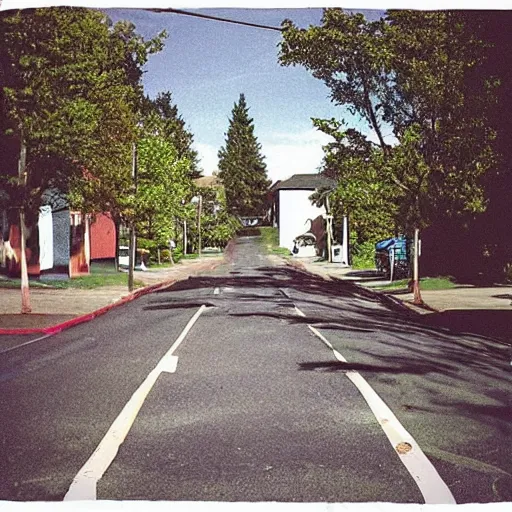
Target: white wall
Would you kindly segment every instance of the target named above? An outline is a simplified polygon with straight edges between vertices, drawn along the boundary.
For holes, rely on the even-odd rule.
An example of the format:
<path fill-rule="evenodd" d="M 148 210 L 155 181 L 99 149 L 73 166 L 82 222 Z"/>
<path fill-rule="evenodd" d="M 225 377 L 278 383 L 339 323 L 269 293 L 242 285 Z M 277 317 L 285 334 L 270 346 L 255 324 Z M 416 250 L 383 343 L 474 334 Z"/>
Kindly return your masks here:
<path fill-rule="evenodd" d="M 319 215 L 325 213 L 324 208 L 320 208 L 312 205 L 309 198 L 314 192 L 314 190 L 279 190 L 279 246 L 293 249 L 293 239 L 311 229 L 309 219 L 313 220 Z"/>

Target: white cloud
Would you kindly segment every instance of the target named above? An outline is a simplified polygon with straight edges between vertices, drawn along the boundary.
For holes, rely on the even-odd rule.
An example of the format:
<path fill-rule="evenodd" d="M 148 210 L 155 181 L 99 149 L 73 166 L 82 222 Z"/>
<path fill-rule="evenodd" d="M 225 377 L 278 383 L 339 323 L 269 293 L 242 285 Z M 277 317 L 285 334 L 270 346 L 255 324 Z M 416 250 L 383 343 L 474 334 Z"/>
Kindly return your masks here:
<path fill-rule="evenodd" d="M 285 179 L 294 174 L 308 174 L 318 172 L 318 167 L 321 165 L 324 154 L 322 147 L 333 140 L 331 137 L 315 129 L 311 129 L 300 132 L 275 132 L 266 137 L 261 140 L 263 153 L 266 157 L 266 161 L 269 177 L 273 182 Z"/>
<path fill-rule="evenodd" d="M 199 166 L 203 169 L 203 175 L 208 176 L 212 175 L 213 171 L 217 170 L 218 164 L 218 155 L 217 157 L 218 149 L 215 147 L 207 144 L 199 143 L 195 143 L 194 146 L 198 153 L 200 160 Z"/>
<path fill-rule="evenodd" d="M 307 145 L 322 146 L 333 140 L 331 137 L 320 131 L 312 127 L 311 129 L 300 132 L 275 132 L 270 134 L 266 139 L 282 144 L 297 145 Z"/>
<path fill-rule="evenodd" d="M 273 132 L 259 139 L 262 145 L 262 153 L 265 157 L 268 175 L 272 182 L 285 179 L 295 174 L 317 173 L 324 155 L 322 147 L 333 139 L 332 138 L 314 129 L 301 132 Z M 201 160 L 200 165 L 204 170 L 204 175 L 210 175 L 216 170 L 218 165 L 217 148 L 207 144 L 196 143 L 195 147 Z"/>
<path fill-rule="evenodd" d="M 266 158 L 267 169 L 269 177 L 273 182 L 285 179 L 295 174 L 310 174 L 318 172 L 318 168 L 322 161 L 324 154 L 321 145 L 316 146 L 312 145 L 270 144 L 263 147 Z"/>

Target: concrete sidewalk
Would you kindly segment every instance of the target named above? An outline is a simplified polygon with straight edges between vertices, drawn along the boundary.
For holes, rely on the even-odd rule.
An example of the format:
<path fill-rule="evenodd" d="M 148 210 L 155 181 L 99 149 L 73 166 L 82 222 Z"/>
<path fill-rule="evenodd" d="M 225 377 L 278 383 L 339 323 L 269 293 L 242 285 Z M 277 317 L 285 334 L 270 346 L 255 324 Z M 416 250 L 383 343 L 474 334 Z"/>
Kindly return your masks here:
<path fill-rule="evenodd" d="M 128 297 L 130 294 L 126 286 L 105 286 L 92 289 L 55 289 L 31 288 L 30 295 L 32 310 L 31 314 L 20 314 L 21 304 L 21 298 L 19 289 L 0 288 L 0 329 L 41 329 L 56 325 L 86 314 L 90 313 Z M 195 260 L 185 260 L 172 267 L 161 269 L 149 270 L 145 272 L 137 271 L 135 275 L 135 279 L 143 282 L 146 287 L 169 281 L 178 281 L 214 268 L 224 261 L 224 255 L 199 258 Z"/>

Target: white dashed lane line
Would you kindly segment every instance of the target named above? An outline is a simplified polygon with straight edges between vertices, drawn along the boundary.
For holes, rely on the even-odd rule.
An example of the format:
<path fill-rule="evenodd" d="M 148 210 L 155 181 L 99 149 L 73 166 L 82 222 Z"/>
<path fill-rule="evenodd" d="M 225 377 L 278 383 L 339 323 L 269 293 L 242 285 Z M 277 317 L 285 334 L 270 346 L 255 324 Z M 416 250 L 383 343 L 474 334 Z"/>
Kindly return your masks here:
<path fill-rule="evenodd" d="M 355 385 L 369 406 L 392 446 L 402 462 L 416 483 L 424 499 L 426 504 L 455 504 L 455 498 L 432 464 L 411 435 L 403 426 L 391 410 L 359 372 L 351 370 L 345 373 L 346 377 Z M 336 359 L 341 362 L 348 362 L 315 327 L 308 325 L 309 329 L 332 351 Z M 307 316 L 295 305 L 295 312 L 302 317 Z"/>
<path fill-rule="evenodd" d="M 172 354 L 177 349 L 206 307 L 202 305 L 186 325 L 180 335 L 128 401 L 103 438 L 91 456 L 78 472 L 65 496 L 63 501 L 86 500 L 97 500 L 97 483 L 102 477 L 115 458 L 120 446 L 124 441 L 140 410 L 146 398 L 162 372 L 174 373 L 176 370 L 178 358 Z"/>

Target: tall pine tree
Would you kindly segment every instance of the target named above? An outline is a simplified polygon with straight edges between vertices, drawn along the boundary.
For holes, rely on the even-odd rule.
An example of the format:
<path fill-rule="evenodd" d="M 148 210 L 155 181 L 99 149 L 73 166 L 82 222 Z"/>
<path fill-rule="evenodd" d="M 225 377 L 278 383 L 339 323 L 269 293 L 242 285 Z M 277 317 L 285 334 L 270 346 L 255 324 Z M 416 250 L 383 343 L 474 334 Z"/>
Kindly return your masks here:
<path fill-rule="evenodd" d="M 261 154 L 261 147 L 254 133 L 253 119 L 249 117 L 247 105 L 244 94 L 240 94 L 239 102 L 234 105 L 226 138 L 225 146 L 221 148 L 218 154 L 219 160 L 219 176 L 225 188 L 226 194 L 227 206 L 232 213 L 242 216 L 260 216 L 265 213 L 266 199 L 269 187 L 271 183 L 267 176 L 266 165 Z"/>

